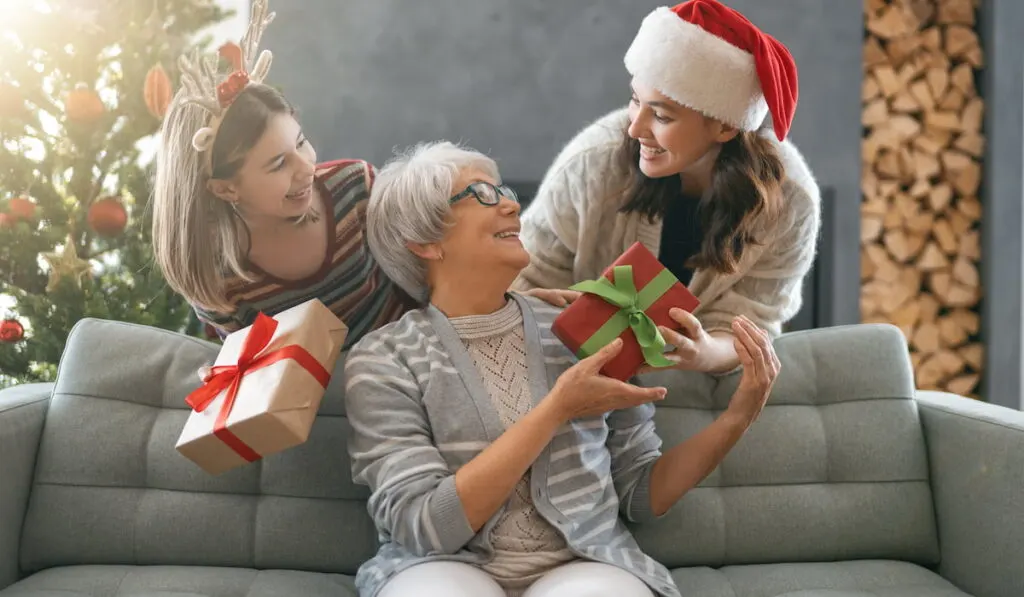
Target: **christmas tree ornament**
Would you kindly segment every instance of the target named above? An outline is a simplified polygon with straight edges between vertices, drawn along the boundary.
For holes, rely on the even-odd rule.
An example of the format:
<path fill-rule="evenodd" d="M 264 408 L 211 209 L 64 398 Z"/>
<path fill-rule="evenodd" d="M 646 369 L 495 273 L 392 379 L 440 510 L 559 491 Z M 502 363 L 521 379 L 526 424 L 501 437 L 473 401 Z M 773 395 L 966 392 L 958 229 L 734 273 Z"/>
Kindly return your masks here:
<path fill-rule="evenodd" d="M 98 94 L 84 83 L 80 83 L 68 94 L 65 105 L 65 112 L 69 120 L 75 124 L 86 125 L 93 124 L 105 114 L 106 108 Z"/>
<path fill-rule="evenodd" d="M 8 83 L 0 82 L 0 119 L 6 120 L 21 119 L 28 115 L 28 110 L 26 109 L 24 96 L 19 88 Z"/>
<path fill-rule="evenodd" d="M 24 337 L 24 327 L 17 319 L 9 318 L 0 322 L 0 343 L 15 343 L 21 341 Z"/>
<path fill-rule="evenodd" d="M 37 209 L 35 203 L 26 197 L 15 197 L 9 201 L 8 205 L 7 212 L 12 218 L 14 222 L 21 221 L 30 220 L 35 217 Z"/>
<path fill-rule="evenodd" d="M 44 253 L 40 256 L 49 264 L 49 279 L 46 288 L 46 292 L 53 292 L 64 278 L 70 277 L 77 288 L 81 289 L 83 279 L 91 274 L 91 264 L 87 261 L 79 258 L 74 242 L 73 237 L 69 234 L 63 247 L 57 251 Z"/>
<path fill-rule="evenodd" d="M 146 76 L 144 86 L 144 98 L 148 111 L 156 118 L 162 120 L 168 109 L 173 97 L 171 80 L 163 67 L 159 62 L 149 70 Z"/>
<path fill-rule="evenodd" d="M 118 197 L 105 197 L 94 202 L 90 207 L 87 213 L 87 222 L 90 228 L 98 234 L 105 237 L 113 237 L 122 233 L 127 225 L 127 211 Z"/>
<path fill-rule="evenodd" d="M 192 144 L 197 151 L 206 153 L 205 168 L 210 169 L 208 151 L 213 145 L 217 130 L 226 112 L 241 92 L 250 84 L 262 83 L 269 71 L 272 61 L 272 53 L 267 49 L 257 55 L 258 46 L 267 26 L 273 21 L 276 13 L 268 12 L 267 0 L 253 0 L 249 25 L 246 33 L 239 44 L 231 43 L 224 44 L 219 50 L 219 55 L 231 63 L 232 71 L 225 80 L 219 80 L 218 57 L 208 55 L 201 58 L 197 49 L 191 56 L 182 56 L 179 60 L 182 83 L 187 93 L 184 101 L 201 107 L 209 114 L 210 120 L 193 134 Z"/>

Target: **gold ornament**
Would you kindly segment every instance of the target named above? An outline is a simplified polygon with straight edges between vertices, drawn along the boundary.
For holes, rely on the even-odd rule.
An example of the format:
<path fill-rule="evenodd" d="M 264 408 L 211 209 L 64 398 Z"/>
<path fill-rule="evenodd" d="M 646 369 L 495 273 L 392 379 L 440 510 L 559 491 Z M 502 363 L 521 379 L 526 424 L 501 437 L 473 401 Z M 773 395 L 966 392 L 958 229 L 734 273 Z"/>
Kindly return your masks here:
<path fill-rule="evenodd" d="M 76 287 L 81 289 L 83 278 L 92 274 L 92 265 L 87 261 L 79 258 L 73 239 L 69 234 L 63 248 L 59 251 L 41 253 L 42 258 L 49 264 L 49 279 L 46 288 L 46 292 L 53 292 L 64 277 L 70 276 Z"/>
<path fill-rule="evenodd" d="M 146 76 L 144 86 L 144 100 L 151 115 L 158 119 L 163 119 L 173 98 L 173 93 L 171 81 L 162 65 L 158 63 L 152 67 Z"/>

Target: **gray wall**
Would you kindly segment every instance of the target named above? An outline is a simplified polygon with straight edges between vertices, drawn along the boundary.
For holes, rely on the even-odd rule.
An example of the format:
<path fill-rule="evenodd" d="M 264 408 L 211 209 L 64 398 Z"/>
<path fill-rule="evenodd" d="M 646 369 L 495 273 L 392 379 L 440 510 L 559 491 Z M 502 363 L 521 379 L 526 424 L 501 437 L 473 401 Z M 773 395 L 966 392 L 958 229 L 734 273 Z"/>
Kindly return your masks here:
<path fill-rule="evenodd" d="M 357 157 L 381 164 L 396 147 L 442 138 L 463 141 L 496 157 L 507 180 L 538 180 L 560 147 L 591 120 L 628 101 L 628 77 L 621 60 L 644 15 L 660 3 L 646 0 L 275 0 L 270 5 L 278 15 L 263 41 L 276 54 L 269 82 L 280 85 L 301 110 L 303 122 L 322 159 Z M 729 4 L 789 46 L 800 71 L 800 102 L 790 137 L 804 152 L 821 184 L 836 188 L 836 207 L 828 229 L 837 243 L 835 275 L 830 278 L 832 302 L 823 306 L 826 323 L 851 323 L 859 320 L 860 86 L 863 24 L 861 3 L 847 0 L 727 0 Z"/>
<path fill-rule="evenodd" d="M 979 24 L 986 65 L 981 77 L 981 94 L 986 103 L 985 130 L 988 140 L 984 161 L 981 199 L 984 210 L 982 232 L 982 333 L 986 357 L 981 395 L 989 402 L 1016 409 L 1024 409 L 1024 364 L 1022 360 L 1024 295 L 1021 281 L 1024 274 L 1024 260 L 1022 240 L 1024 185 L 1021 172 L 1024 159 L 1024 59 L 1019 33 L 1024 27 L 1024 3 L 1020 0 L 988 0 L 982 4 Z"/>

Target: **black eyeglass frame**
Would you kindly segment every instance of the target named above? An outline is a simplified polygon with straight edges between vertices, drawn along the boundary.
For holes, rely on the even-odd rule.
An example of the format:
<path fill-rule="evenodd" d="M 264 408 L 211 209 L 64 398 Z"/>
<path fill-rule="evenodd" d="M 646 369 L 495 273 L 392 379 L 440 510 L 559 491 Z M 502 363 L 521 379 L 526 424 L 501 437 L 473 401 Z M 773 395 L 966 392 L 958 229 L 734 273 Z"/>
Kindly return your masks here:
<path fill-rule="evenodd" d="M 461 192 L 449 199 L 449 204 L 452 205 L 466 197 L 473 195 L 481 205 L 490 206 L 494 206 L 499 204 L 502 197 L 507 198 L 519 204 L 519 199 L 514 189 L 505 184 L 495 185 L 485 181 L 479 181 L 471 184 Z M 477 191 L 481 187 L 493 189 L 493 197 L 496 199 L 492 202 L 489 198 L 485 199 L 488 193 L 481 191 Z"/>

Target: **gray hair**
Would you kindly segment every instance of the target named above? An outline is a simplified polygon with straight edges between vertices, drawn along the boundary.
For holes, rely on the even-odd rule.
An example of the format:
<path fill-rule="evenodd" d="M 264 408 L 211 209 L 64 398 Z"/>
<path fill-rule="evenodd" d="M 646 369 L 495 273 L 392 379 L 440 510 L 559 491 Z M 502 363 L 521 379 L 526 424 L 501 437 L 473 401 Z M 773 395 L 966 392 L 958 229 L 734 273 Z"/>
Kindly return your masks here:
<path fill-rule="evenodd" d="M 457 191 L 453 186 L 461 171 L 468 168 L 478 169 L 500 181 L 498 168 L 494 160 L 476 150 L 446 141 L 419 144 L 399 153 L 381 168 L 374 181 L 367 212 L 367 236 L 370 249 L 384 273 L 420 304 L 428 301 L 430 291 L 427 280 L 427 268 L 423 260 L 409 249 L 408 243 L 424 244 L 440 242 L 448 225 L 451 208 L 449 200 Z"/>

